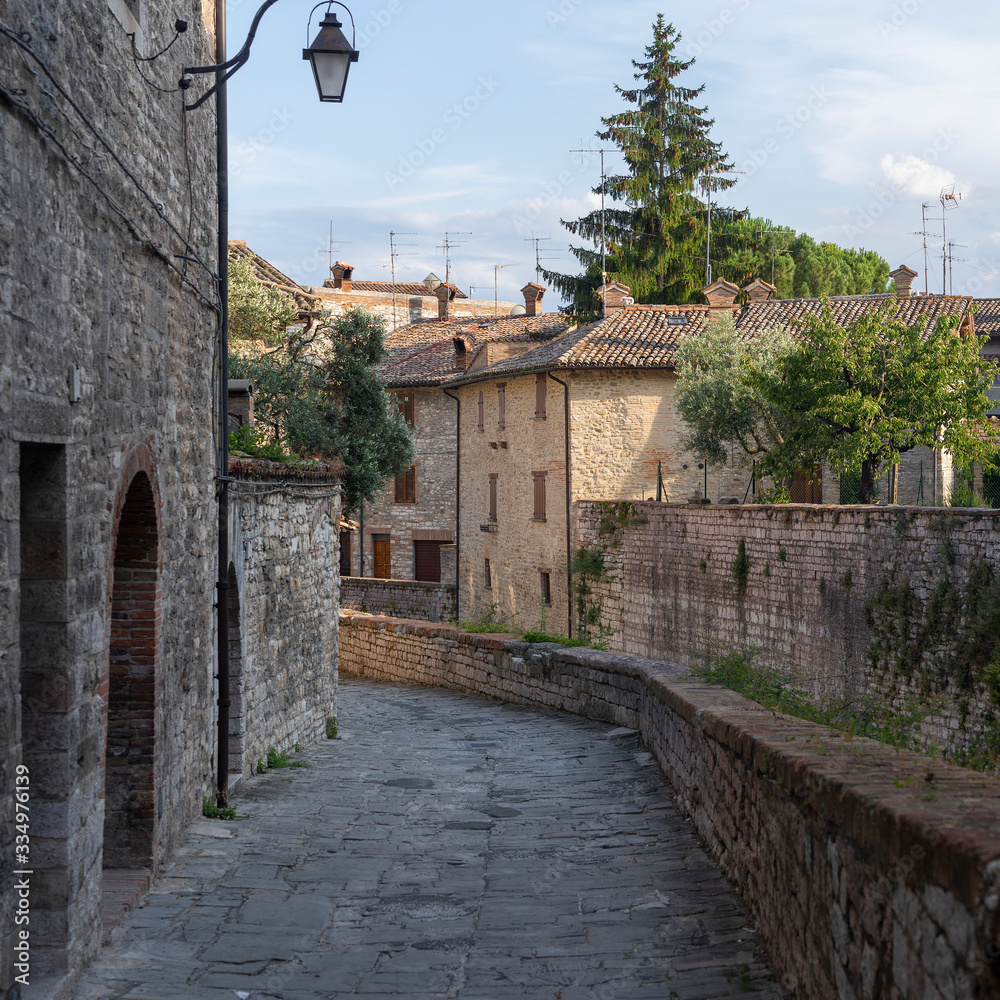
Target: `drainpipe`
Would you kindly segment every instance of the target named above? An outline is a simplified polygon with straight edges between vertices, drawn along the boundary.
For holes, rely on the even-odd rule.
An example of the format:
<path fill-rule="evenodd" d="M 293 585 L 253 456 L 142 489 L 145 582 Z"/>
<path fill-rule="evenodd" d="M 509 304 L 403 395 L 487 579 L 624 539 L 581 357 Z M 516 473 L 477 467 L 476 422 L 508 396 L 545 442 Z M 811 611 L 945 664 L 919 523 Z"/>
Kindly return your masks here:
<path fill-rule="evenodd" d="M 568 384 L 555 376 L 549 371 L 547 376 L 564 387 L 565 465 L 566 544 L 567 558 L 567 589 L 568 611 L 568 637 L 573 638 L 573 614 L 572 567 L 571 506 L 570 442 L 570 409 Z"/>
<path fill-rule="evenodd" d="M 221 69 L 217 74 L 218 91 L 216 96 L 217 126 L 218 246 L 219 295 L 221 308 L 219 339 L 220 365 L 220 429 L 218 509 L 217 654 L 218 696 L 217 805 L 221 808 L 228 806 L 230 685 L 228 609 L 229 599 L 229 561 L 228 377 L 228 266 L 229 210 L 227 100 L 226 71 Z M 226 63 L 226 11 L 224 2 L 217 2 L 215 23 L 217 64 Z"/>
<path fill-rule="evenodd" d="M 457 618 L 461 621 L 460 606 L 460 557 L 461 547 L 460 483 L 461 461 L 461 402 L 459 398 L 447 390 L 443 389 L 444 394 L 455 401 L 457 405 L 456 463 L 456 514 L 455 518 L 456 526 L 455 534 L 456 542 L 456 574 L 455 611 Z"/>

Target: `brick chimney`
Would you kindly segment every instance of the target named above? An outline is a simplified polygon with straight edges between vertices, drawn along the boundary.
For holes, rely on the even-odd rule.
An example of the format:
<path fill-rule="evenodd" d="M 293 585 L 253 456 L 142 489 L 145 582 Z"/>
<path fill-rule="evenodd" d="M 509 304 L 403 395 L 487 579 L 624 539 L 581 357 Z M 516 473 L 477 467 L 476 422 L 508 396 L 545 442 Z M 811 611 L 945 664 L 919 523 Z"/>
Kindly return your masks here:
<path fill-rule="evenodd" d="M 702 293 L 707 301 L 709 308 L 709 319 L 715 318 L 722 315 L 731 315 L 737 298 L 741 291 L 739 287 L 723 279 L 720 279 L 704 289 Z"/>
<path fill-rule="evenodd" d="M 630 288 L 616 281 L 612 281 L 600 287 L 597 292 L 598 296 L 605 304 L 605 313 L 609 314 L 625 307 L 623 300 L 631 295 Z"/>
<path fill-rule="evenodd" d="M 902 265 L 894 271 L 890 273 L 890 277 L 894 280 L 896 291 L 896 297 L 901 298 L 910 297 L 913 293 L 911 290 L 912 281 L 919 275 L 917 271 L 911 269 L 905 265 Z"/>
<path fill-rule="evenodd" d="M 768 301 L 776 294 L 776 287 L 758 278 L 743 288 L 743 290 L 751 304 L 761 301 Z"/>
<path fill-rule="evenodd" d="M 232 431 L 246 425 L 254 425 L 254 415 L 253 398 L 254 388 L 251 380 L 243 380 L 231 379 L 228 384 L 228 398 L 229 430 Z"/>
<path fill-rule="evenodd" d="M 454 299 L 457 288 L 453 285 L 442 283 L 435 288 L 434 293 L 438 300 L 439 308 L 439 319 L 444 320 L 449 319 L 450 313 L 450 302 Z"/>
<path fill-rule="evenodd" d="M 526 315 L 530 317 L 542 314 L 543 310 L 542 303 L 546 288 L 536 283 L 529 283 L 521 289 L 524 298 Z"/>
<path fill-rule="evenodd" d="M 352 285 L 353 266 L 348 263 L 338 261 L 331 269 L 333 274 L 334 282 L 333 287 L 348 293 L 351 291 Z"/>
<path fill-rule="evenodd" d="M 452 339 L 455 351 L 455 371 L 467 371 L 469 364 L 469 355 L 466 342 L 463 338 L 457 337 Z"/>

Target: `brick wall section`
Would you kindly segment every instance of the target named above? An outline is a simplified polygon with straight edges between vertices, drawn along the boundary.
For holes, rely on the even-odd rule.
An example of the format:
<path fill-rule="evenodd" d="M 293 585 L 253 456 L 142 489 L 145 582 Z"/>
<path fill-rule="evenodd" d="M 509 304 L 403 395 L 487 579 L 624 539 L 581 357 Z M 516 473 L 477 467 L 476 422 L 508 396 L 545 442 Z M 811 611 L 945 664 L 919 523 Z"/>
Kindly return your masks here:
<path fill-rule="evenodd" d="M 501 635 L 465 634 L 454 628 L 344 613 L 341 631 L 341 668 L 346 674 L 445 687 L 565 711 L 641 730 L 694 823 L 743 899 L 788 997 L 803 999 L 945 997 L 955 1000 L 992 997 L 1000 990 L 1000 782 L 861 739 L 835 738 L 827 728 L 779 716 L 728 691 L 685 678 L 683 668 L 621 654 L 509 642 Z"/>
<path fill-rule="evenodd" d="M 231 649 L 238 644 L 240 657 L 231 667 L 232 708 L 230 769 L 247 776 L 272 745 L 283 752 L 324 735 L 327 720 L 336 715 L 340 494 L 334 479 L 297 477 L 288 470 L 258 463 L 253 481 L 238 472 L 232 495 L 232 548 L 238 596 L 237 611 L 238 633 L 230 635 Z"/>
<path fill-rule="evenodd" d="M 427 583 L 421 581 L 389 580 L 351 577 L 341 579 L 340 602 L 342 607 L 372 614 L 396 616 L 432 622 L 449 622 L 457 619 L 455 585 Z"/>
<path fill-rule="evenodd" d="M 867 660 L 871 637 L 865 622 L 865 608 L 886 580 L 909 581 L 920 601 L 927 602 L 942 579 L 963 582 L 978 559 L 996 565 L 1000 556 L 1000 512 L 891 507 L 844 507 L 807 505 L 687 506 L 636 504 L 634 510 L 646 522 L 609 535 L 600 535 L 601 503 L 584 501 L 577 506 L 577 546 L 605 551 L 606 578 L 592 586 L 611 648 L 632 654 L 690 664 L 707 654 L 718 655 L 737 649 L 757 648 L 759 664 L 798 674 L 801 683 L 817 696 L 856 696 L 873 690 L 902 708 L 908 697 L 920 695 L 918 679 L 888 679 L 873 672 Z M 943 693 L 943 703 L 922 723 L 925 736 L 940 747 L 958 749 L 988 728 L 995 707 L 987 691 L 978 688 L 968 700 L 969 716 L 962 724 L 959 689 L 952 683 Z M 732 567 L 743 539 L 750 567 L 745 588 L 738 586 Z"/>

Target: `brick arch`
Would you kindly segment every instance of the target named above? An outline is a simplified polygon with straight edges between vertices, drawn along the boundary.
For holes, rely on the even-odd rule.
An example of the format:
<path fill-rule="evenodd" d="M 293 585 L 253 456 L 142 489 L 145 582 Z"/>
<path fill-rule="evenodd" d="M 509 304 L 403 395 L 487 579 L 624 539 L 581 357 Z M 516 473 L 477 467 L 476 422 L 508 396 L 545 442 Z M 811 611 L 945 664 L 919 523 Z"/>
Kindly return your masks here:
<path fill-rule="evenodd" d="M 157 668 L 160 634 L 160 537 L 157 499 L 153 481 L 140 456 L 136 456 L 125 470 L 129 487 L 121 492 L 116 508 L 113 565 L 110 600 L 110 635 L 105 705 L 106 722 L 104 868 L 144 868 L 152 865 L 156 818 L 156 740 Z"/>

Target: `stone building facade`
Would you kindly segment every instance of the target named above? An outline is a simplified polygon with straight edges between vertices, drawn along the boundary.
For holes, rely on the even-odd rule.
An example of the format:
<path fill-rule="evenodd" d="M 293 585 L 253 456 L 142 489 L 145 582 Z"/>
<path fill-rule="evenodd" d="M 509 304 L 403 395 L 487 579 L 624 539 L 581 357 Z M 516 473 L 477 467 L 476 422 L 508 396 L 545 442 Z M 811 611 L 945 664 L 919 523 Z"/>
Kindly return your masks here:
<path fill-rule="evenodd" d="M 102 942 L 102 888 L 121 871 L 139 885 L 158 871 L 213 788 L 216 768 L 216 676 L 217 486 L 215 346 L 218 334 L 215 121 L 212 102 L 186 116 L 176 89 L 177 66 L 213 63 L 214 0 L 193 0 L 172 11 L 142 0 L 8 1 L 0 14 L 0 386 L 0 859 L 0 997 L 62 996 Z M 333 481 L 318 485 L 328 500 L 285 501 L 276 525 L 276 498 L 238 497 L 234 506 L 232 579 L 237 580 L 250 686 L 244 754 L 321 732 L 334 695 L 338 499 Z M 294 619 L 282 636 L 252 631 L 263 607 L 279 623 Z M 139 64 L 134 56 L 154 55 L 173 41 L 169 58 Z M 15 888 L 14 867 L 29 871 L 27 892 Z M 189 23 L 175 39 L 178 14 Z"/>

